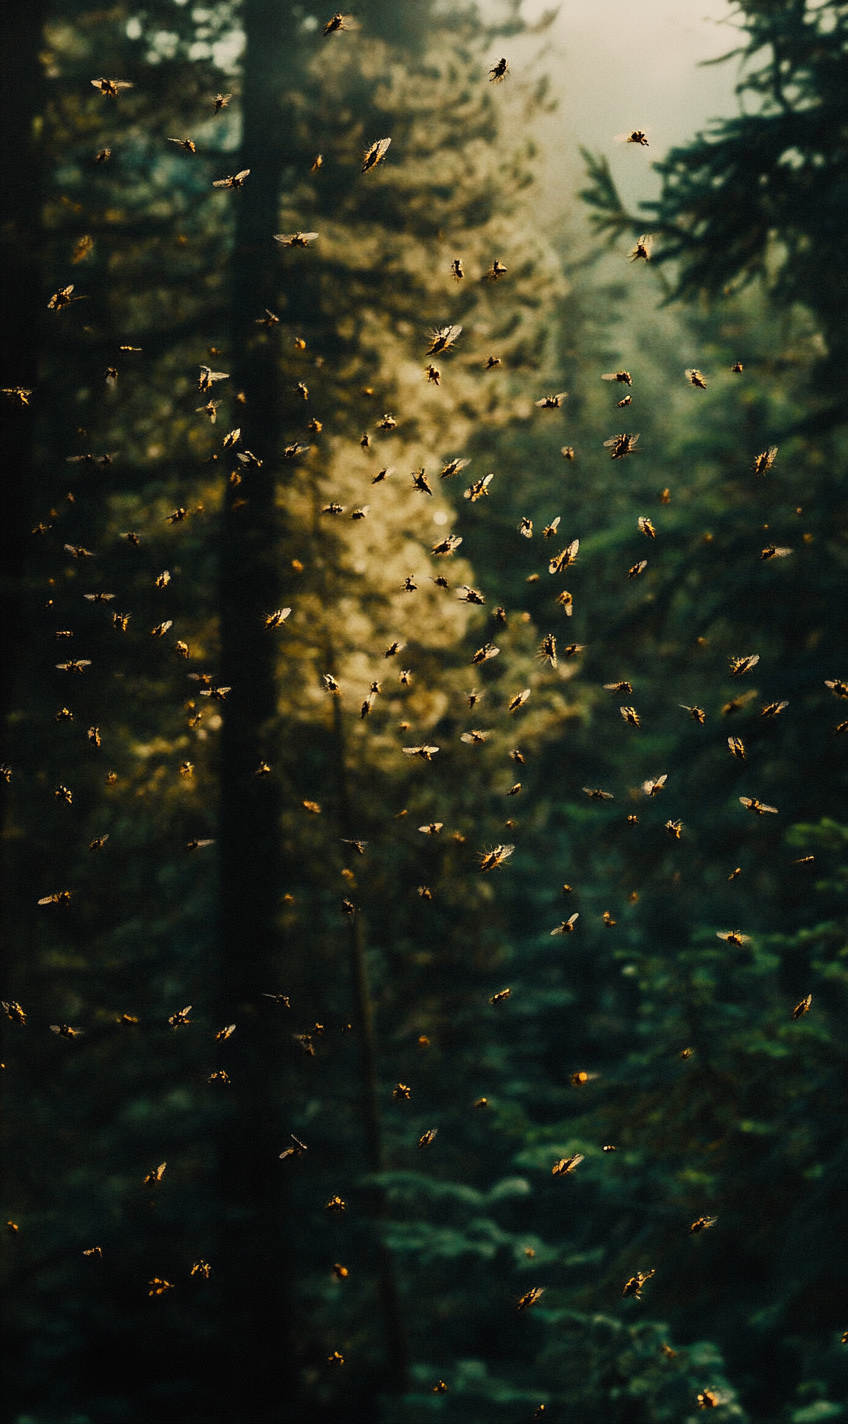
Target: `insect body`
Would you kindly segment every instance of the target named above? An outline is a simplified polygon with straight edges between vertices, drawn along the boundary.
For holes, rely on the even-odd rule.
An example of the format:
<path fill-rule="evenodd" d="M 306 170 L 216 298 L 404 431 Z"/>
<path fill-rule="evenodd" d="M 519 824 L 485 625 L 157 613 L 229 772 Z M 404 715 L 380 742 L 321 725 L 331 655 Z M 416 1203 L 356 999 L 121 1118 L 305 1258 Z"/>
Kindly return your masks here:
<path fill-rule="evenodd" d="M 245 169 L 234 175 L 229 175 L 225 178 L 221 180 L 215 180 L 212 186 L 217 188 L 232 189 L 239 189 L 243 188 L 247 177 L 250 173 L 251 169 Z"/>
<path fill-rule="evenodd" d="M 384 159 L 391 142 L 391 138 L 383 138 L 374 142 L 364 151 L 361 170 L 363 174 L 372 170 Z"/>

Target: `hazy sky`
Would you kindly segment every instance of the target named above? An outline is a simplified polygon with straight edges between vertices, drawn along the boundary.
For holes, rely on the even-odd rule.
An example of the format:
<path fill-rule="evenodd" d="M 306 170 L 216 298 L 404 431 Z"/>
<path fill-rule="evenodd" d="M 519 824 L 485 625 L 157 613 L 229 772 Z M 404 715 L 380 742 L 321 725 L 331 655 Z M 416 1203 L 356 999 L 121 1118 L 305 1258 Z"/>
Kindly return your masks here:
<path fill-rule="evenodd" d="M 658 183 L 647 166 L 669 148 L 691 136 L 709 120 L 736 112 L 737 61 L 704 69 L 697 66 L 736 47 L 739 33 L 729 21 L 732 6 L 725 0 L 560 0 L 558 18 L 546 35 L 502 44 L 520 63 L 543 48 L 541 68 L 551 76 L 560 105 L 556 117 L 544 125 L 545 177 L 551 190 L 573 187 L 579 145 L 608 154 L 621 192 L 629 202 L 654 195 Z M 645 149 L 614 143 L 614 134 L 637 127 L 647 130 L 650 147 Z M 528 0 L 523 12 L 530 22 L 556 4 L 556 0 Z"/>

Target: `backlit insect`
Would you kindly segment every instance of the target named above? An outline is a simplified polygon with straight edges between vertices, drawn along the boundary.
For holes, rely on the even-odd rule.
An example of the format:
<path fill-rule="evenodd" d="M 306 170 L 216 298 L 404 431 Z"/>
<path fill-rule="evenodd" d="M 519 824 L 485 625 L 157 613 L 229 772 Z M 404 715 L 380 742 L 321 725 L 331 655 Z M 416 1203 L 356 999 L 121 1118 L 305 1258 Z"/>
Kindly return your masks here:
<path fill-rule="evenodd" d="M 638 1273 L 627 1280 L 622 1291 L 623 1298 L 631 1298 L 640 1299 L 643 1285 L 656 1273 L 655 1269 L 645 1273 Z"/>
<path fill-rule="evenodd" d="M 212 186 L 216 188 L 231 189 L 242 189 L 250 173 L 251 169 L 245 169 L 234 175 L 228 175 L 225 179 L 213 181 Z"/>
<path fill-rule="evenodd" d="M 812 994 L 807 994 L 794 1008 L 792 1014 L 793 1020 L 797 1020 L 810 1011 L 813 1000 Z"/>
<path fill-rule="evenodd" d="M 391 138 L 382 138 L 371 144 L 363 153 L 361 172 L 364 174 L 372 170 L 383 160 L 392 141 Z"/>
<path fill-rule="evenodd" d="M 0 1005 L 5 1015 L 11 1022 L 16 1023 L 22 1027 L 26 1025 L 26 1014 L 19 1003 L 14 1001 L 0 1001 Z"/>
<path fill-rule="evenodd" d="M 509 66 L 506 58 L 500 58 L 489 71 L 489 78 L 491 83 L 502 83 L 509 71 Z"/>
<path fill-rule="evenodd" d="M 735 930 L 723 932 L 716 932 L 716 937 L 736 947 L 742 947 L 750 941 L 750 937 Z"/>
<path fill-rule="evenodd" d="M 65 287 L 57 290 L 51 297 L 48 303 L 48 309 L 58 312 L 62 310 L 73 302 L 85 300 L 85 296 L 72 296 L 76 284 L 70 284 Z"/>
<path fill-rule="evenodd" d="M 721 710 L 721 716 L 733 716 L 733 712 L 740 712 L 747 704 L 751 699 L 756 698 L 757 694 L 752 687 L 750 691 L 741 693 L 737 698 L 731 698 L 731 702 L 726 702 Z"/>
<path fill-rule="evenodd" d="M 570 934 L 574 932 L 576 927 L 576 922 L 579 917 L 579 912 L 576 912 L 558 926 L 550 931 L 550 936 L 554 936 Z"/>
<path fill-rule="evenodd" d="M 464 498 L 476 503 L 481 497 L 488 497 L 489 487 L 494 476 L 491 472 L 486 476 L 475 482 L 464 491 Z"/>
<path fill-rule="evenodd" d="M 551 1169 L 553 1175 L 565 1175 L 573 1173 L 577 1167 L 584 1159 L 583 1154 L 574 1154 L 574 1155 L 562 1158 L 555 1162 Z"/>
<path fill-rule="evenodd" d="M 710 1217 L 701 1217 L 697 1219 L 690 1225 L 689 1230 L 690 1234 L 699 1234 L 705 1230 L 709 1229 L 717 1223 L 718 1218 L 714 1216 Z"/>
<path fill-rule="evenodd" d="M 113 79 L 99 78 L 90 81 L 91 85 L 97 89 L 104 96 L 116 98 L 120 92 L 135 87 L 131 82 Z"/>
<path fill-rule="evenodd" d="M 776 558 L 785 558 L 793 552 L 792 547 L 769 545 L 761 550 L 760 559 L 764 561 L 769 561 Z"/>
<path fill-rule="evenodd" d="M 549 633 L 544 638 L 537 652 L 537 657 L 543 661 L 547 661 L 552 668 L 558 667 L 556 640 L 555 634 Z"/>
<path fill-rule="evenodd" d="M 550 574 L 555 574 L 577 562 L 580 544 L 579 539 L 575 539 L 558 555 L 551 559 L 548 566 Z"/>
<path fill-rule="evenodd" d="M 627 131 L 614 137 L 614 141 L 641 146 L 648 146 L 648 140 L 644 131 L 638 129 L 630 131 Z"/>
<path fill-rule="evenodd" d="M 778 450 L 778 446 L 773 446 L 753 456 L 752 467 L 755 476 L 763 476 L 773 467 Z"/>
<path fill-rule="evenodd" d="M 324 37 L 343 31 L 349 31 L 358 28 L 353 16 L 349 14 L 343 14 L 336 12 L 326 24 L 323 31 Z"/>
<path fill-rule="evenodd" d="M 298 231 L 294 233 L 275 235 L 274 240 L 279 243 L 284 247 L 295 248 L 306 248 L 310 243 L 318 238 L 319 234 L 315 232 L 306 232 Z"/>
<path fill-rule="evenodd" d="M 686 710 L 692 719 L 700 725 L 705 724 L 706 715 L 705 710 L 698 706 L 694 706 L 690 707 L 680 703 L 682 710 Z"/>
<path fill-rule="evenodd" d="M 299 1157 L 304 1155 L 308 1150 L 305 1144 L 295 1137 L 294 1134 L 290 1134 L 291 1141 L 291 1145 L 278 1155 L 281 1161 L 291 1157 Z"/>
<path fill-rule="evenodd" d="M 147 1187 L 158 1185 L 163 1179 L 168 1163 L 164 1161 L 155 1168 L 150 1171 L 144 1178 L 143 1185 Z"/>
<path fill-rule="evenodd" d="M 291 613 L 291 608 L 285 608 L 276 610 L 270 614 L 266 615 L 263 621 L 263 627 L 267 630 L 272 630 L 282 626 Z"/>
<path fill-rule="evenodd" d="M 437 355 L 450 350 L 459 337 L 462 331 L 462 325 L 451 325 L 433 330 L 430 340 L 430 344 L 427 350 L 426 355 Z"/>
<path fill-rule="evenodd" d="M 605 381 L 625 384 L 629 387 L 632 387 L 632 380 L 629 372 L 623 369 L 617 371 L 603 374 L 601 379 Z"/>
<path fill-rule="evenodd" d="M 686 381 L 697 389 L 706 389 L 707 383 L 706 379 L 697 368 L 687 368 L 684 373 Z"/>
<path fill-rule="evenodd" d="M 507 269 L 498 259 L 494 259 L 491 267 L 484 275 L 486 280 L 493 281 L 497 281 L 499 278 L 507 273 Z"/>
<path fill-rule="evenodd" d="M 651 256 L 653 238 L 649 235 L 642 235 L 638 239 L 628 258 L 631 263 L 640 260 L 649 261 Z"/>
<path fill-rule="evenodd" d="M 500 649 L 489 641 L 476 651 L 472 659 L 472 665 L 478 665 L 484 662 L 491 660 L 499 654 Z"/>
<path fill-rule="evenodd" d="M 744 744 L 741 739 L 730 735 L 727 740 L 729 751 L 736 758 L 742 760 L 746 760 L 746 754 Z"/>
<path fill-rule="evenodd" d="M 478 858 L 480 862 L 479 868 L 481 872 L 486 873 L 496 868 L 501 867 L 514 852 L 515 846 L 501 844 L 488 851 L 478 853 Z"/>
<path fill-rule="evenodd" d="M 428 762 L 432 761 L 432 757 L 439 751 L 439 747 L 424 744 L 414 747 L 405 747 L 402 749 L 405 756 L 410 757 L 416 757 L 424 761 Z"/>
<path fill-rule="evenodd" d="M 603 443 L 603 448 L 609 448 L 612 452 L 611 458 L 615 460 L 636 452 L 635 448 L 640 436 L 636 434 L 622 433 L 611 437 Z"/>
<path fill-rule="evenodd" d="M 669 820 L 665 825 L 665 829 L 669 836 L 675 839 L 680 839 L 682 832 L 682 822 L 679 820 Z"/>
<path fill-rule="evenodd" d="M 631 566 L 627 573 L 628 580 L 633 580 L 641 576 L 647 566 L 648 562 L 647 560 L 642 560 Z"/>
<path fill-rule="evenodd" d="M 419 1149 L 424 1149 L 432 1145 L 438 1133 L 438 1128 L 431 1128 L 424 1132 L 419 1139 L 417 1145 Z"/>
<path fill-rule="evenodd" d="M 41 905 L 55 904 L 65 906 L 69 906 L 73 892 L 64 889 L 63 891 L 55 892 L 39 899 L 38 904 Z"/>
<path fill-rule="evenodd" d="M 773 814 L 778 814 L 777 808 L 761 803 L 757 798 L 740 797 L 739 800 L 742 805 L 756 815 L 761 816 L 766 813 Z"/>
<path fill-rule="evenodd" d="M 623 719 L 627 724 L 638 728 L 641 724 L 640 717 L 635 708 L 631 706 L 622 706 L 618 709 Z"/>
<path fill-rule="evenodd" d="M 652 539 L 656 539 L 656 530 L 650 518 L 641 515 L 637 520 L 637 526 L 640 532 Z"/>
<path fill-rule="evenodd" d="M 196 145 L 190 137 L 183 138 L 169 138 L 168 141 L 181 147 L 184 151 L 194 155 L 196 154 Z"/>
<path fill-rule="evenodd" d="M 464 278 L 464 272 L 462 262 L 460 258 L 455 258 L 452 262 L 450 268 L 450 272 L 453 278 L 458 282 L 462 281 Z"/>
<path fill-rule="evenodd" d="M 203 393 L 209 391 L 213 383 L 222 380 L 229 378 L 228 373 L 216 372 L 211 370 L 209 367 L 201 365 L 198 383 L 198 390 Z"/>
<path fill-rule="evenodd" d="M 543 397 L 535 402 L 536 408 L 549 409 L 560 409 L 564 400 L 568 397 L 566 392 L 561 392 L 556 394 Z"/>
<path fill-rule="evenodd" d="M 71 1026 L 65 1023 L 58 1025 L 50 1025 L 50 1031 L 59 1036 L 66 1038 L 73 1038 L 82 1035 L 83 1030 Z"/>
<path fill-rule="evenodd" d="M 730 658 L 730 675 L 734 677 L 738 677 L 743 675 L 752 669 L 760 660 L 759 655 L 750 655 L 734 657 Z"/>

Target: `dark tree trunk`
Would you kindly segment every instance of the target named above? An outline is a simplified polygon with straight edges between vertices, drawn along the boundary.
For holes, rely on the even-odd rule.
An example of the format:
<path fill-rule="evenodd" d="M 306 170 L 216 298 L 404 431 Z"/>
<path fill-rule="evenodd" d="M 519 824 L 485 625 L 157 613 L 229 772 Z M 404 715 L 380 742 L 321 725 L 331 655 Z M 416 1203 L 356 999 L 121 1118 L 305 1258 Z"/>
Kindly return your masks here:
<path fill-rule="evenodd" d="M 336 343 L 321 309 L 320 264 L 286 264 L 276 243 L 281 188 L 289 176 L 305 174 L 314 155 L 297 136 L 295 93 L 312 84 L 304 69 L 315 53 L 316 36 L 302 30 L 290 7 L 275 0 L 244 0 L 243 143 L 237 167 L 251 169 L 244 190 L 229 195 L 238 206 L 232 267 L 233 353 L 224 363 L 246 403 L 239 414 L 243 445 L 264 462 L 226 490 L 221 557 L 222 684 L 232 687 L 225 709 L 221 751 L 220 873 L 221 877 L 220 1011 L 242 1023 L 234 1040 L 232 1087 L 219 1141 L 222 1200 L 221 1281 L 223 1328 L 221 1414 L 244 1416 L 245 1401 L 250 1401 L 250 1418 L 267 1424 L 299 1416 L 295 1378 L 297 1355 L 287 1263 L 295 1230 L 285 1192 L 286 1173 L 277 1158 L 291 1125 L 282 1118 L 286 1096 L 278 1073 L 280 1024 L 260 1009 L 262 992 L 291 989 L 298 972 L 280 928 L 280 902 L 284 881 L 281 817 L 284 793 L 282 730 L 277 721 L 277 635 L 263 631 L 263 617 L 289 599 L 290 555 L 277 499 L 278 482 L 297 469 L 280 458 L 283 445 L 305 437 L 302 406 L 295 424 L 287 423 L 281 343 L 303 332 L 310 347 Z M 382 1166 L 364 940 L 359 928 L 351 930 L 351 958 L 361 1035 L 363 1110 L 371 1171 Z M 388 1364 L 394 1388 L 404 1390 L 406 1379 L 406 1353 L 393 1262 L 381 1243 L 375 1242 L 378 1284 L 385 1315 Z M 411 26 L 398 7 L 376 1 L 366 17 L 370 32 L 413 48 L 425 28 L 419 15 Z M 255 324 L 266 308 L 281 313 L 285 334 Z M 257 779 L 255 771 L 263 759 L 273 767 L 270 775 Z M 379 1193 L 371 1207 L 376 1219 L 385 1209 Z"/>
<path fill-rule="evenodd" d="M 368 954 L 364 920 L 359 911 L 348 919 L 350 969 L 360 1054 L 360 1108 L 368 1169 L 371 1174 L 381 1174 L 385 1169 L 379 1090 L 377 1043 L 369 978 Z M 383 1239 L 381 1225 L 387 1214 L 386 1192 L 381 1186 L 372 1186 L 369 1205 L 374 1232 L 373 1250 L 377 1268 L 377 1284 L 383 1316 L 388 1388 L 396 1394 L 403 1395 L 409 1388 L 409 1353 L 404 1309 L 394 1257 Z M 347 757 L 343 715 L 340 700 L 334 698 L 335 780 L 339 803 L 341 837 L 351 840 L 356 834 L 347 770 Z M 331 650 L 327 661 L 332 668 L 334 661 Z"/>
<path fill-rule="evenodd" d="M 287 1131 L 280 1118 L 279 1021 L 261 1008 L 263 993 L 278 989 L 285 947 L 279 924 L 282 866 L 281 816 L 283 789 L 275 761 L 278 635 L 264 631 L 263 620 L 282 598 L 280 517 L 275 504 L 282 428 L 277 335 L 253 324 L 266 307 L 274 309 L 279 285 L 279 257 L 275 242 L 281 180 L 286 165 L 287 91 L 295 63 L 295 39 L 290 9 L 267 0 L 246 0 L 242 14 L 247 37 L 243 83 L 243 147 L 237 166 L 251 170 L 245 190 L 229 195 L 238 206 L 232 268 L 232 355 L 226 357 L 234 388 L 244 394 L 246 404 L 239 415 L 244 445 L 265 463 L 245 472 L 242 485 L 226 489 L 220 571 L 222 682 L 232 688 L 224 712 L 220 782 L 220 1006 L 239 1026 L 233 1042 L 232 1089 L 219 1140 L 222 1217 L 220 1286 L 222 1295 L 219 1415 L 271 1424 L 293 1417 L 295 1386 L 289 1278 L 291 1235 L 283 1166 L 278 1159 Z M 263 759 L 272 765 L 272 774 L 258 779 L 255 770 Z"/>
<path fill-rule="evenodd" d="M 41 172 L 40 124 L 44 105 L 44 87 L 38 55 L 43 45 L 44 0 L 29 0 L 6 13 L 0 57 L 0 208 L 0 389 L 22 387 L 36 391 L 28 408 L 9 396 L 0 396 L 0 435 L 5 469 L 0 526 L 0 687 L 0 760 L 7 760 L 7 723 L 20 654 L 25 640 L 22 583 L 28 546 L 33 468 L 32 420 L 38 408 L 37 382 L 42 289 L 40 276 Z"/>

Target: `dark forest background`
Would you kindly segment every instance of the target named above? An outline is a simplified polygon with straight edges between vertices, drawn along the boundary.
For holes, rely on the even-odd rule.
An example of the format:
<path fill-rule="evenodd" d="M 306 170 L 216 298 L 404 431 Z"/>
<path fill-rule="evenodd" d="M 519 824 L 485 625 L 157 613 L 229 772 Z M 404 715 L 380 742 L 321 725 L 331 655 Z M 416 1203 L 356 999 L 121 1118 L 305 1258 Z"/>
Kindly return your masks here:
<path fill-rule="evenodd" d="M 3 1421 L 26 1424 L 250 1422 L 671 1424 L 713 1407 L 721 1420 L 823 1424 L 844 1414 L 845 1051 L 848 649 L 845 375 L 848 364 L 848 10 L 833 0 L 741 0 L 732 36 L 742 62 L 739 111 L 662 159 L 657 203 L 625 211 L 603 156 L 586 154 L 586 188 L 543 233 L 534 219 L 535 119 L 551 106 L 543 65 L 490 85 L 488 71 L 525 29 L 518 10 L 363 0 L 355 28 L 323 38 L 327 15 L 276 0 L 159 0 L 94 8 L 80 0 L 16 0 L 5 9 L 2 67 L 2 543 L 3 1051 Z M 428 332 L 454 322 L 464 328 L 452 351 L 427 358 Z M 603 440 L 639 430 L 637 453 L 613 462 Z M 505 843 L 516 848 L 502 868 L 481 875 L 479 854 Z M 385 162 L 363 177 L 361 150 L 388 135 Z M 102 74 L 134 85 L 110 99 L 89 84 Z M 272 241 L 299 228 L 320 234 L 306 249 Z M 654 236 L 651 262 L 625 260 L 642 233 Z M 577 538 L 578 561 L 549 574 L 549 561 Z M 213 189 L 213 180 L 250 168 L 243 190 Z M 625 1280 L 652 1271 L 640 1299 L 622 1298 Z M 760 662 L 737 680 L 729 659 L 757 654 Z M 547 634 L 557 637 L 558 665 L 536 655 Z M 73 283 L 75 301 L 50 311 L 51 294 Z M 452 533 L 463 543 L 450 558 L 430 551 Z M 430 763 L 401 752 L 420 744 L 439 747 Z M 201 364 L 228 377 L 198 391 Z M 486 498 L 461 495 L 491 471 Z M 281 1161 L 293 1133 L 308 1149 Z M 778 809 L 753 816 L 740 796 Z M 778 447 L 761 477 L 754 457 Z M 460 455 L 470 469 L 438 477 Z"/>

